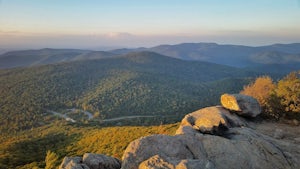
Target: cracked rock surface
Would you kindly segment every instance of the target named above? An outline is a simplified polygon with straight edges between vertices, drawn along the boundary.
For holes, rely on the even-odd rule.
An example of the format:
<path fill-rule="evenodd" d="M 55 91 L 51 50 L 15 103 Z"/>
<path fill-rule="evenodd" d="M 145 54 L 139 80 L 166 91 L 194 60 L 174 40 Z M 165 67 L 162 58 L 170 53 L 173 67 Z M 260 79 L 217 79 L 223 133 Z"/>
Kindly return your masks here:
<path fill-rule="evenodd" d="M 225 168 L 238 169 L 280 169 L 299 168 L 300 165 L 293 153 L 288 153 L 296 150 L 283 151 L 282 147 L 291 145 L 283 145 L 287 142 L 281 142 L 267 135 L 261 133 L 251 128 L 247 121 L 247 117 L 253 118 L 260 113 L 260 108 L 255 99 L 247 96 L 237 94 L 235 95 L 226 95 L 222 99 L 229 103 L 230 108 L 219 106 L 207 107 L 191 113 L 187 115 L 183 118 L 175 136 L 159 135 L 154 135 L 138 139 L 130 143 L 124 153 L 122 159 L 122 169 L 160 169 L 164 168 L 169 169 L 221 169 Z M 237 104 L 231 106 L 231 101 Z M 297 144 L 294 148 L 300 148 Z M 236 108 L 233 112 L 233 108 Z"/>

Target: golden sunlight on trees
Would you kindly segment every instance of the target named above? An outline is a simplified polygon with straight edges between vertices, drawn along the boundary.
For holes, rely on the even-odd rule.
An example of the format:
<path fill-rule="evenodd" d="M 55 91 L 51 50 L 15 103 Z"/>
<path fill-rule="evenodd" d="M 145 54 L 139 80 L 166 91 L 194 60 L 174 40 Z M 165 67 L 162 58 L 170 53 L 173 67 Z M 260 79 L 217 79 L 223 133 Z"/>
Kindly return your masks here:
<path fill-rule="evenodd" d="M 258 77 L 255 81 L 255 82 L 244 87 L 244 88 L 241 92 L 241 94 L 243 94 L 251 96 L 257 99 L 259 103 L 265 111 L 269 99 L 270 97 L 271 92 L 275 89 L 275 85 L 272 80 L 269 76 L 261 76 L 263 77 Z"/>
<path fill-rule="evenodd" d="M 293 72 L 291 73 L 281 80 L 279 81 L 277 87 L 275 91 L 276 95 L 279 97 L 281 106 L 284 106 L 284 110 L 289 113 L 296 113 L 300 114 L 300 77 L 299 79 L 300 72 Z"/>
<path fill-rule="evenodd" d="M 255 82 L 245 86 L 241 93 L 247 95 L 254 97 L 258 100 L 263 109 L 263 114 L 268 117 L 272 117 L 278 119 L 281 117 L 290 118 L 296 118 L 300 119 L 300 81 L 299 74 L 300 76 L 300 71 L 298 72 L 292 72 L 282 79 L 276 84 L 273 83 L 271 78 L 267 76 L 259 77 L 255 81 Z"/>

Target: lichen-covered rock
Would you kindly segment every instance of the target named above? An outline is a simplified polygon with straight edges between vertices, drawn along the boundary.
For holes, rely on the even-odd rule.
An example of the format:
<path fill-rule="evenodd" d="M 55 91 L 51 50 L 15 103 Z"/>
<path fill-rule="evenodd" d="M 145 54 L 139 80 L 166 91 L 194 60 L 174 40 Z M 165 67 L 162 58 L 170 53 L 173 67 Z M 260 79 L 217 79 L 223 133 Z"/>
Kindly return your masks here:
<path fill-rule="evenodd" d="M 91 169 L 120 169 L 121 167 L 121 161 L 115 158 L 100 154 L 86 153 L 83 156 L 83 163 L 84 163 Z"/>
<path fill-rule="evenodd" d="M 221 97 L 221 102 L 222 106 L 229 110 L 233 111 L 239 115 L 249 117 L 255 117 L 261 113 L 261 108 L 257 100 L 254 98 L 250 96 L 239 94 L 223 94 Z"/>
<path fill-rule="evenodd" d="M 230 127 L 234 127 L 245 126 L 246 124 L 243 120 L 234 114 L 231 113 L 227 110 L 220 106 L 212 106 L 214 107 L 209 107 L 201 109 L 186 115 L 181 122 L 180 128 L 177 130 L 176 134 L 183 134 L 183 133 L 182 129 L 185 127 L 185 133 L 189 130 L 189 132 L 194 132 L 189 128 L 184 126 L 190 126 L 191 127 L 201 132 L 201 133 L 210 134 L 222 135 L 226 129 Z"/>

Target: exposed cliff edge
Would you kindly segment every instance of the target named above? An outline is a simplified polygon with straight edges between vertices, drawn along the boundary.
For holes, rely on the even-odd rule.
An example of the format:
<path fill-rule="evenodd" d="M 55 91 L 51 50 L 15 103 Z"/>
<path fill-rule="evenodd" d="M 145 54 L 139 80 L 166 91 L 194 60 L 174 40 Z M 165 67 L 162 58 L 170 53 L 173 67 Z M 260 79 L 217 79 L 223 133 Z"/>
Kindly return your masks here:
<path fill-rule="evenodd" d="M 234 168 L 232 169 L 247 168 L 268 169 L 275 168 L 279 169 L 296 168 L 300 168 L 300 148 L 299 144 L 287 143 L 276 138 L 280 138 L 283 134 L 277 131 L 275 138 L 265 135 L 251 128 L 249 118 L 254 118 L 259 114 L 261 110 L 257 101 L 250 97 L 238 94 L 231 95 L 225 94 L 221 96 L 221 102 L 222 106 L 216 106 L 204 108 L 186 115 L 182 120 L 180 126 L 174 136 L 162 135 L 154 135 L 138 139 L 130 143 L 123 154 L 122 162 L 114 158 L 101 155 L 94 155 L 89 157 L 89 161 L 86 160 L 86 154 L 83 158 L 79 157 L 65 158 L 59 169 L 151 169 L 211 169 Z"/>

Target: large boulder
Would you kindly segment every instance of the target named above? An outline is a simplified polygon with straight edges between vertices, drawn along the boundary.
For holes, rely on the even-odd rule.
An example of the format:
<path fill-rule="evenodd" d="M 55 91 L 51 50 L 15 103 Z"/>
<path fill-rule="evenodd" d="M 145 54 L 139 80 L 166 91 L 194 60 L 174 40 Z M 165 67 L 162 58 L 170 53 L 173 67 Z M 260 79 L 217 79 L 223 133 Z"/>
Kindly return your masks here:
<path fill-rule="evenodd" d="M 173 136 L 159 135 L 155 135 L 146 137 L 136 140 L 129 144 L 123 156 L 122 169 L 163 168 L 160 166 L 166 166 L 166 168 L 179 168 L 179 166 L 188 166 L 184 168 L 209 168 L 227 168 L 238 169 L 243 168 L 248 169 L 252 168 L 261 169 L 282 169 L 291 168 L 291 166 L 283 153 L 274 143 L 269 140 L 267 136 L 260 134 L 249 128 L 244 127 L 242 128 L 231 128 L 228 132 L 229 138 L 212 135 L 198 133 L 188 134 L 182 134 Z"/>
<path fill-rule="evenodd" d="M 221 102 L 222 106 L 229 110 L 233 111 L 239 115 L 249 117 L 255 117 L 261 113 L 261 108 L 257 100 L 254 98 L 250 96 L 239 94 L 223 94 L 221 97 Z"/>
<path fill-rule="evenodd" d="M 82 157 L 65 157 L 62 162 L 60 166 L 59 165 L 59 169 L 91 169 L 88 166 L 82 163 Z"/>
<path fill-rule="evenodd" d="M 120 169 L 121 167 L 121 161 L 115 158 L 100 154 L 89 153 L 85 153 L 83 156 L 83 163 L 84 163 L 91 169 Z"/>
<path fill-rule="evenodd" d="M 155 135 L 151 135 L 153 136 L 143 137 L 132 142 L 129 145 L 126 149 L 123 155 L 122 160 L 122 168 L 125 169 L 137 169 L 140 163 L 156 155 L 158 155 L 163 158 L 169 158 L 188 159 L 192 159 L 194 156 L 192 152 L 189 149 L 183 142 L 180 136 Z"/>
<path fill-rule="evenodd" d="M 168 158 L 164 159 L 158 155 L 156 155 L 141 163 L 138 168 L 141 169 L 213 169 L 215 168 L 213 164 L 210 161 L 201 159 L 188 159 L 182 160 L 174 158 Z"/>
<path fill-rule="evenodd" d="M 147 160 L 146 160 L 140 164 L 138 168 L 141 169 L 175 169 L 175 168 L 174 164 L 173 164 L 168 161 L 167 161 L 159 156 L 160 155 L 156 155 L 152 157 L 151 157 Z"/>
<path fill-rule="evenodd" d="M 120 169 L 121 167 L 121 161 L 115 158 L 107 156 L 100 154 L 86 153 L 82 156 L 84 157 L 65 157 L 59 167 L 59 169 Z"/>
<path fill-rule="evenodd" d="M 181 122 L 181 124 L 179 128 L 176 133 L 177 134 L 183 134 L 186 132 L 194 132 L 194 131 L 190 129 L 193 128 L 205 134 L 212 134 L 221 135 L 225 132 L 224 131 L 231 127 L 235 127 L 246 126 L 246 124 L 243 119 L 239 118 L 239 117 L 220 106 L 212 106 L 214 107 L 209 107 L 201 109 L 186 115 Z M 186 131 L 182 131 L 184 127 Z"/>
<path fill-rule="evenodd" d="M 80 163 L 75 163 L 74 161 L 70 161 L 65 168 L 66 169 L 90 169 L 86 164 Z"/>

